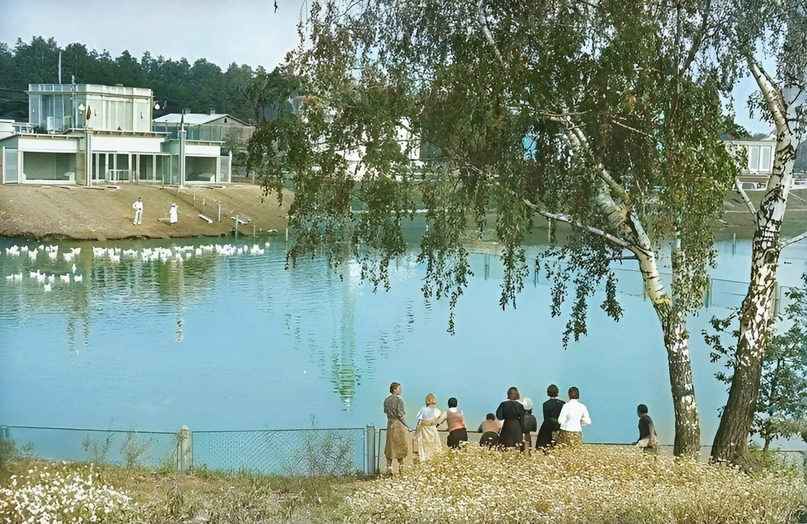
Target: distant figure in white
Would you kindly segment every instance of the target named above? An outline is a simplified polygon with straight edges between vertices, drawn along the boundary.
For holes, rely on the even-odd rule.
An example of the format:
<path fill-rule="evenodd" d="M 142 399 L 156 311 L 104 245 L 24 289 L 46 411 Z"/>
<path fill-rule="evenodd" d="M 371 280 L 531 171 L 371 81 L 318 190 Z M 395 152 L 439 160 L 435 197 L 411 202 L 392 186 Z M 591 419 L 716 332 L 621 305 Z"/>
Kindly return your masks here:
<path fill-rule="evenodd" d="M 141 225 L 142 221 L 143 211 L 144 207 L 140 197 L 133 203 L 132 207 L 135 211 L 133 225 Z"/>
<path fill-rule="evenodd" d="M 172 203 L 172 204 L 169 210 L 169 223 L 172 225 L 176 224 L 178 220 L 178 208 L 176 203 Z"/>

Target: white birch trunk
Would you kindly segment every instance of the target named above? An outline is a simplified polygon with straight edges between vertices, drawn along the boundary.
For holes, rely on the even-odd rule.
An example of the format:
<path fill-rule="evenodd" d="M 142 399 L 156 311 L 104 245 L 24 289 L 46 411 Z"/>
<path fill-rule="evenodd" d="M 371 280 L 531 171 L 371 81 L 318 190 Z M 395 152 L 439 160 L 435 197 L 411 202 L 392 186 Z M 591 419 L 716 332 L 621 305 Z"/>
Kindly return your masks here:
<path fill-rule="evenodd" d="M 744 464 L 746 458 L 747 446 L 759 393 L 765 345 L 769 328 L 772 323 L 777 271 L 781 247 L 780 242 L 781 227 L 787 206 L 787 198 L 792 185 L 794 165 L 798 141 L 789 124 L 781 95 L 767 76 L 755 62 L 749 62 L 749 66 L 761 90 L 776 125 L 777 144 L 772 175 L 756 216 L 757 225 L 752 244 L 752 262 L 749 288 L 741 307 L 740 322 L 740 333 L 735 353 L 734 370 L 728 398 L 712 448 L 712 459 Z"/>

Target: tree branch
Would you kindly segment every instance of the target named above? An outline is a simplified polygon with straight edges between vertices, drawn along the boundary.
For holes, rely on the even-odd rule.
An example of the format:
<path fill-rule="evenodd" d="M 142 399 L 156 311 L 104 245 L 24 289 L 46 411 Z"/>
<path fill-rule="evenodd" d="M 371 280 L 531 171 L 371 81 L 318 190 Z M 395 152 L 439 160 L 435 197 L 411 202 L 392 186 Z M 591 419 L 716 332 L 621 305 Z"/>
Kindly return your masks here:
<path fill-rule="evenodd" d="M 494 40 L 491 32 L 487 24 L 487 20 L 483 10 L 484 0 L 479 0 L 477 5 L 478 11 L 478 18 L 484 35 L 486 39 L 491 46 L 502 69 L 506 71 L 507 69 L 502 56 Z"/>
<path fill-rule="evenodd" d="M 695 58 L 706 33 L 708 26 L 708 18 L 711 11 L 711 0 L 707 0 L 703 11 L 703 15 L 699 29 L 693 39 L 692 45 L 680 71 L 679 76 L 683 76 L 683 73 L 688 70 Z"/>
<path fill-rule="evenodd" d="M 598 175 L 616 195 L 617 197 L 621 199 L 623 204 L 629 204 L 630 198 L 625 189 L 612 178 L 610 174 L 605 168 L 602 163 L 597 163 L 597 169 Z M 590 153 L 591 150 L 588 144 L 588 139 L 579 127 L 571 125 L 570 119 L 566 117 L 568 135 L 577 146 L 578 150 Z"/>
<path fill-rule="evenodd" d="M 609 121 L 612 123 L 627 130 L 637 133 L 651 139 L 655 142 L 655 138 L 649 134 L 636 128 L 629 126 L 618 121 L 616 118 L 613 118 Z"/>
<path fill-rule="evenodd" d="M 790 245 L 798 242 L 806 238 L 807 238 L 807 231 L 796 236 L 786 240 L 780 242 L 780 247 L 779 245 L 780 250 Z"/>
<path fill-rule="evenodd" d="M 602 237 L 611 242 L 632 252 L 634 251 L 634 246 L 626 241 L 601 229 L 585 224 L 567 215 L 548 212 L 527 199 L 523 199 L 525 204 L 539 214 L 546 218 L 560 221 L 571 225 Z"/>
<path fill-rule="evenodd" d="M 738 176 L 734 178 L 735 187 L 752 215 L 754 216 L 755 222 L 757 221 L 756 216 L 757 211 L 756 211 L 755 207 L 748 196 L 746 192 L 743 188 Z"/>
<path fill-rule="evenodd" d="M 787 128 L 787 123 L 782 100 L 778 94 L 778 90 L 768 75 L 764 70 L 751 56 L 747 58 L 749 68 L 763 95 L 770 110 L 777 129 Z"/>

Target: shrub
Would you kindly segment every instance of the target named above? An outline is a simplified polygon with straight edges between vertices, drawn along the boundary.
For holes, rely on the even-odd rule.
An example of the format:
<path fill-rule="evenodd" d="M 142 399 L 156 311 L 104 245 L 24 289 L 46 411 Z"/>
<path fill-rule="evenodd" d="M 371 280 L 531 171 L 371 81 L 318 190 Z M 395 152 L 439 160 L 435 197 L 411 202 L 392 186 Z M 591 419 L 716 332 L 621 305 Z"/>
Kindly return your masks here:
<path fill-rule="evenodd" d="M 85 522 L 101 522 L 130 507 L 130 497 L 100 481 L 91 466 L 64 467 L 44 464 L 32 463 L 24 476 L 15 474 L 9 478 L 9 486 L 0 488 L 0 521 L 9 524 L 23 524 L 34 523 L 51 524 Z"/>

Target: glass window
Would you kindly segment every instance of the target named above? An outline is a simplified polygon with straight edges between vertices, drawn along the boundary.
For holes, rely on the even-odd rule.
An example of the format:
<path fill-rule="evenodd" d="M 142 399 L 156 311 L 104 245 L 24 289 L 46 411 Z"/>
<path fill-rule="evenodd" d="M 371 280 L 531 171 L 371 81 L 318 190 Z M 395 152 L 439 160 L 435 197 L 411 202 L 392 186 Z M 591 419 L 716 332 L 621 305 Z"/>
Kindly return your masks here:
<path fill-rule="evenodd" d="M 760 146 L 749 146 L 749 154 L 748 169 L 751 171 L 759 171 Z"/>
<path fill-rule="evenodd" d="M 769 172 L 771 171 L 772 147 L 770 146 L 761 147 L 760 171 Z"/>

